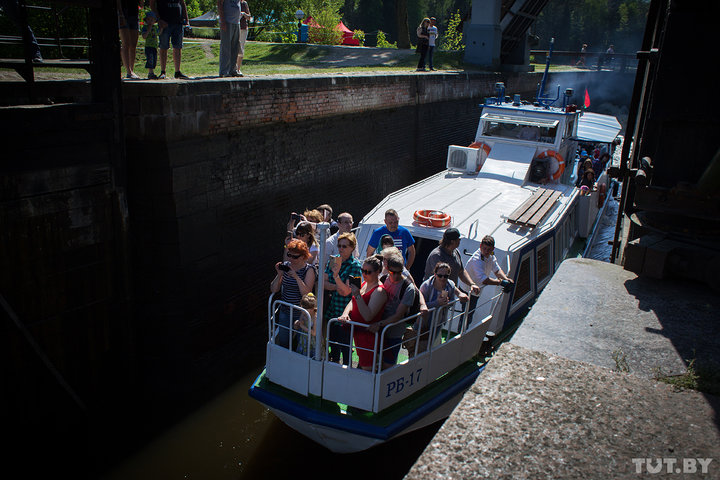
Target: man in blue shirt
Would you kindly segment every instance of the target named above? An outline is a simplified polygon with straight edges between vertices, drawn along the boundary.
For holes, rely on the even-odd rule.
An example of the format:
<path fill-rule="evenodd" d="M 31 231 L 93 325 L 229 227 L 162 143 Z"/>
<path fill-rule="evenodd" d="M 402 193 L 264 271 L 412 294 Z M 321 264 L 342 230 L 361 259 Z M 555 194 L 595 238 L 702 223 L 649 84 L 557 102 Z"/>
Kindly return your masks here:
<path fill-rule="evenodd" d="M 390 209 L 385 212 L 385 226 L 374 230 L 369 241 L 366 254 L 367 257 L 373 255 L 378 246 L 382 236 L 388 234 L 394 239 L 395 246 L 401 251 L 405 260 L 405 267 L 409 270 L 414 262 L 415 256 L 415 242 L 410 232 L 405 227 L 399 226 L 399 216 L 394 209 Z"/>

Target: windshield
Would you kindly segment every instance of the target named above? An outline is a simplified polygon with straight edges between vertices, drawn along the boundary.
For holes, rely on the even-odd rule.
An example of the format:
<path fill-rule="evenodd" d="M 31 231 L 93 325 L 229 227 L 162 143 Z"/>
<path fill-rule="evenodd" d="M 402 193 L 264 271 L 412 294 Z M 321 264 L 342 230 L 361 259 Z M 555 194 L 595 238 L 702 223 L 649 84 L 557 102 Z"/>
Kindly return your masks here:
<path fill-rule="evenodd" d="M 485 120 L 482 135 L 496 137 L 516 139 L 545 143 L 554 143 L 557 132 L 557 125 L 552 126 L 544 125 L 535 125 L 527 123 L 518 123 L 510 121 L 495 121 Z"/>

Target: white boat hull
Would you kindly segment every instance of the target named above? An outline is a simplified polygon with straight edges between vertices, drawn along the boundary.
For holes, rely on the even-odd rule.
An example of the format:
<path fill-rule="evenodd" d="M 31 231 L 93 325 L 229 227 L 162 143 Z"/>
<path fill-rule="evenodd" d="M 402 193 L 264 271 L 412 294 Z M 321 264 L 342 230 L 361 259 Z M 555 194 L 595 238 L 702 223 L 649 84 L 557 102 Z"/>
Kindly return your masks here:
<path fill-rule="evenodd" d="M 458 404 L 464 395 L 464 391 L 449 400 L 427 415 L 395 435 L 387 439 L 375 438 L 335 428 L 319 425 L 306 421 L 275 408 L 270 408 L 270 411 L 291 428 L 335 453 L 354 453 L 366 450 L 378 445 L 416 430 L 420 429 L 447 418 Z"/>

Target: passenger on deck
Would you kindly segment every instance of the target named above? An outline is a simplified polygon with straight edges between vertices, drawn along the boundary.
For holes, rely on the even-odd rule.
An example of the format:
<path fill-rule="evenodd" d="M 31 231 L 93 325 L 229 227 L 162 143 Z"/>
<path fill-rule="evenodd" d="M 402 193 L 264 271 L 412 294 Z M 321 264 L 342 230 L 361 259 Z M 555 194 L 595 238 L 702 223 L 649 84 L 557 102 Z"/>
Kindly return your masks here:
<path fill-rule="evenodd" d="M 324 217 L 323 213 L 316 209 L 312 209 L 314 210 L 306 210 L 303 215 L 304 215 L 307 220 L 315 224 L 323 222 L 324 218 Z"/>
<path fill-rule="evenodd" d="M 385 226 L 374 230 L 369 241 L 366 253 L 366 258 L 374 254 L 379 245 L 380 238 L 386 234 L 390 234 L 393 238 L 395 242 L 395 246 L 400 249 L 406 262 L 406 266 L 409 270 L 414 263 L 415 255 L 415 241 L 409 231 L 405 227 L 399 226 L 399 214 L 393 209 L 388 209 L 385 213 Z"/>
<path fill-rule="evenodd" d="M 588 192 L 592 192 L 595 185 L 595 176 L 592 168 L 585 170 L 580 186 L 581 188 L 584 186 L 588 188 Z"/>
<path fill-rule="evenodd" d="M 457 296 L 461 303 L 468 302 L 468 296 L 457 287 L 453 281 L 449 279 L 451 272 L 451 268 L 447 263 L 439 262 L 434 266 L 434 274 L 430 277 L 421 285 L 420 290 L 427 304 L 428 309 L 437 308 L 435 330 L 433 344 L 439 339 L 438 335 L 447 316 L 448 311 L 447 308 L 443 308 Z M 424 320 L 422 330 L 427 332 L 430 328 L 429 320 Z"/>
<path fill-rule="evenodd" d="M 598 180 L 602 172 L 603 172 L 609 161 L 610 157 L 609 153 L 605 152 L 600 154 L 598 158 L 592 162 L 592 169 L 595 175 L 595 179 Z"/>
<path fill-rule="evenodd" d="M 307 245 L 303 240 L 293 239 L 286 245 L 288 261 L 275 263 L 276 276 L 272 281 L 270 287 L 273 293 L 281 292 L 281 301 L 298 306 L 303 296 L 311 292 L 316 278 L 315 269 L 307 261 L 310 256 Z M 277 311 L 275 317 L 275 324 L 277 328 L 274 333 L 275 343 L 288 348 L 290 341 L 290 327 L 291 323 L 290 306 L 283 305 Z M 295 310 L 292 320 L 299 319 L 299 313 Z"/>
<path fill-rule="evenodd" d="M 591 159 L 586 156 L 585 157 L 581 157 L 581 161 L 578 165 L 577 176 L 576 186 L 580 186 L 584 178 L 584 174 L 588 169 L 592 170 L 593 163 Z"/>
<path fill-rule="evenodd" d="M 338 228 L 337 232 L 329 236 L 325 244 L 325 259 L 319 263 L 325 268 L 327 265 L 327 258 L 332 255 L 336 255 L 340 253 L 338 247 L 338 239 L 341 234 L 351 232 L 353 224 L 353 218 L 351 214 L 346 212 L 344 212 L 338 215 L 338 220 L 337 222 Z M 353 255 L 355 258 L 359 258 L 359 251 L 356 244 L 353 251 Z"/>
<path fill-rule="evenodd" d="M 324 286 L 325 292 L 331 292 L 324 314 L 324 326 L 328 323 L 330 319 L 340 317 L 351 299 L 350 277 L 361 279 L 361 265 L 358 259 L 351 254 L 356 247 L 356 239 L 354 233 L 346 232 L 340 235 L 338 239 L 339 257 L 332 257 L 325 270 L 326 280 Z M 329 337 L 330 342 L 329 361 L 339 362 L 342 355 L 342 364 L 350 365 L 350 329 L 335 322 L 330 328 Z"/>
<path fill-rule="evenodd" d="M 386 369 L 396 364 L 402 341 L 406 328 L 405 322 L 394 324 L 406 317 L 415 300 L 417 294 L 417 288 L 412 281 L 404 276 L 404 262 L 401 253 L 395 248 L 393 252 L 386 251 L 383 256 L 389 272 L 387 276 L 380 278 L 383 283 L 383 287 L 387 295 L 387 300 L 381 320 L 368 326 L 368 331 L 372 333 L 381 332 L 384 326 L 393 325 L 386 330 L 383 343 L 382 368 Z"/>
<path fill-rule="evenodd" d="M 375 253 L 381 254 L 386 248 L 392 248 L 390 247 L 398 248 L 395 245 L 394 240 L 392 236 L 388 234 L 381 236 L 380 242 L 378 248 Z"/>
<path fill-rule="evenodd" d="M 332 218 L 333 210 L 331 206 L 327 204 L 322 204 L 315 209 L 320 212 L 323 216 L 323 221 L 330 224 L 330 230 L 329 228 L 330 235 L 335 234 L 339 230 L 339 226 L 337 221 Z"/>
<path fill-rule="evenodd" d="M 312 265 L 316 265 L 318 261 L 317 254 L 318 256 L 319 248 L 315 236 L 315 230 L 313 224 L 307 221 L 301 221 L 295 229 L 294 237 L 303 241 L 307 244 L 310 256 L 308 262 Z"/>
<path fill-rule="evenodd" d="M 451 272 L 450 264 L 440 262 L 435 265 L 433 275 L 423 282 L 419 290 L 423 295 L 429 308 L 441 307 L 446 305 L 457 297 L 463 303 L 468 300 L 468 296 L 457 287 L 453 281 L 449 279 Z"/>
<path fill-rule="evenodd" d="M 301 298 L 300 306 L 307 311 L 310 316 L 309 320 L 304 312 L 300 319 L 294 321 L 295 339 L 295 351 L 300 354 L 307 355 L 313 356 L 315 355 L 316 339 L 317 303 L 315 296 L 310 292 Z"/>
<path fill-rule="evenodd" d="M 450 275 L 450 279 L 454 284 L 458 284 L 458 279 L 469 285 L 473 294 L 479 294 L 480 289 L 464 269 L 458 248 L 460 244 L 460 233 L 458 229 L 453 227 L 445 231 L 439 245 L 429 255 L 426 262 L 424 277 L 426 281 L 435 271 L 435 266 L 440 262 L 448 264 L 451 270 Z"/>
<path fill-rule="evenodd" d="M 472 279 L 479 285 L 502 285 L 505 293 L 511 291 L 513 282 L 500 267 L 494 254 L 494 250 L 495 242 L 493 236 L 487 235 L 482 239 L 480 246 L 468 261 L 466 265 L 466 270 Z"/>
<path fill-rule="evenodd" d="M 339 320 L 370 324 L 380 321 L 387 300 L 387 296 L 383 288 L 379 283 L 379 275 L 382 268 L 382 257 L 374 255 L 365 259 L 361 270 L 364 281 L 359 289 L 356 285 L 351 285 L 352 293 L 352 300 L 345 309 Z M 358 367 L 367 370 L 372 370 L 373 362 L 373 354 L 375 342 L 375 334 L 370 333 L 366 328 L 355 326 L 353 338 L 359 360 Z"/>

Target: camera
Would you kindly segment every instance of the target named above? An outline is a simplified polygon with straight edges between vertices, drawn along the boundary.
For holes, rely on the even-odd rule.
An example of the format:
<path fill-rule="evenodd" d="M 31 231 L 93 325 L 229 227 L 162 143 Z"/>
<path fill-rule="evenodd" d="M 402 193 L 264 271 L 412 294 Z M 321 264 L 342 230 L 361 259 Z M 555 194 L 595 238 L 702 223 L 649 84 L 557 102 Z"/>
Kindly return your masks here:
<path fill-rule="evenodd" d="M 291 218 L 296 221 L 301 221 L 302 219 L 302 218 L 299 214 L 295 213 L 292 213 Z"/>
<path fill-rule="evenodd" d="M 290 267 L 286 264 L 285 263 L 281 263 L 278 268 L 282 271 L 286 271 L 284 272 L 290 271 Z"/>
<path fill-rule="evenodd" d="M 352 276 L 350 278 L 349 276 L 349 281 L 350 285 L 353 285 L 357 287 L 357 288 L 361 288 L 361 281 L 360 277 L 356 277 Z"/>

